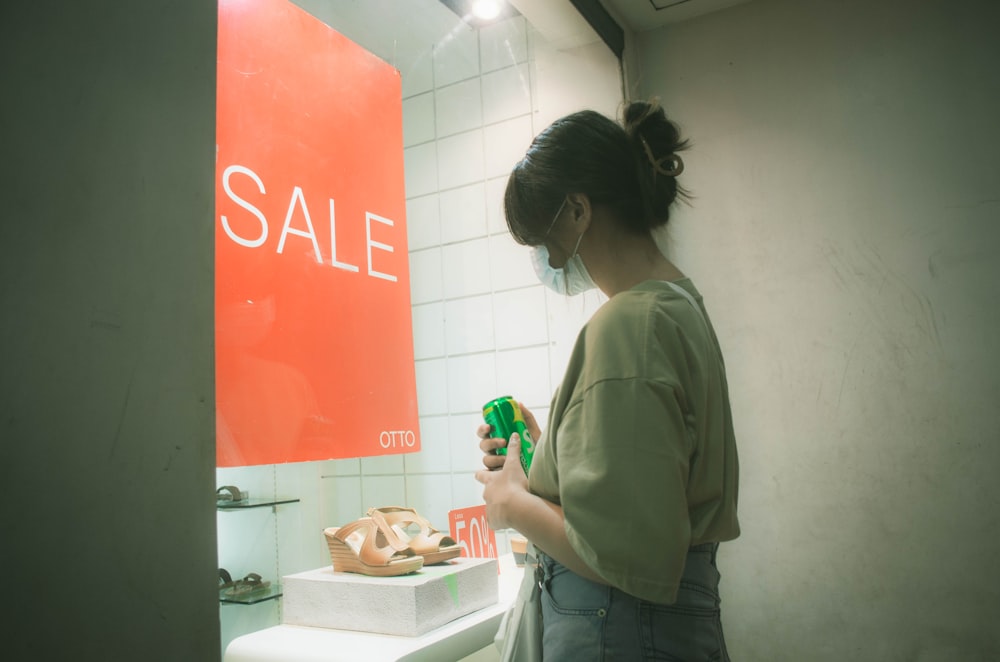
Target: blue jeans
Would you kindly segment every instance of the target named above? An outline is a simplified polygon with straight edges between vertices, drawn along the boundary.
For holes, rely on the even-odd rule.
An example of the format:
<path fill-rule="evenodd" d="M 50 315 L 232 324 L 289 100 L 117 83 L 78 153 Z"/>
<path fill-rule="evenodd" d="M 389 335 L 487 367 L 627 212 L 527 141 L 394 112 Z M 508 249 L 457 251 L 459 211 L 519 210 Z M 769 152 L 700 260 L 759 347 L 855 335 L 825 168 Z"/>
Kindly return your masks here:
<path fill-rule="evenodd" d="M 542 571 L 543 657 L 546 662 L 608 662 L 650 660 L 686 662 L 729 661 L 720 620 L 719 574 L 716 565 L 717 542 L 690 547 L 681 581 L 677 601 L 672 604 L 658 604 L 639 599 L 612 587 L 593 582 L 579 576 L 538 550 Z"/>

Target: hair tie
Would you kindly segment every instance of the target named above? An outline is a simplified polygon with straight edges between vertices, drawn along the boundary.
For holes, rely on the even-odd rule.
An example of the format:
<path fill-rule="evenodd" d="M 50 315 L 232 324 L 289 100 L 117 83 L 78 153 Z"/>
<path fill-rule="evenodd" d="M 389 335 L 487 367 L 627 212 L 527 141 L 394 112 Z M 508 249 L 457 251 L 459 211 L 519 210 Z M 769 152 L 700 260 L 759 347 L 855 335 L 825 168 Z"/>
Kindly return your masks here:
<path fill-rule="evenodd" d="M 641 142 L 645 151 L 647 157 L 654 170 L 659 173 L 666 176 L 675 177 L 681 174 L 684 169 L 684 164 L 680 156 L 674 153 L 656 160 L 651 149 L 647 142 L 644 138 L 640 137 Z M 669 170 L 665 169 L 662 164 L 668 161 L 672 162 L 673 168 Z"/>

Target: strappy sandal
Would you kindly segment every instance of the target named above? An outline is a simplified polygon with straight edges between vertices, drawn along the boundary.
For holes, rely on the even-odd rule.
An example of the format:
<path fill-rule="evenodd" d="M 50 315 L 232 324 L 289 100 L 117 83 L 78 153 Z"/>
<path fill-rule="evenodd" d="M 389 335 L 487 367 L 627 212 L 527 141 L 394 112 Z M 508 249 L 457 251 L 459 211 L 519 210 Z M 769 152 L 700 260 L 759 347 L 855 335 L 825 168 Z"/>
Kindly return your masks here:
<path fill-rule="evenodd" d="M 227 570 L 223 568 L 219 568 L 219 585 L 218 587 L 220 591 L 233 587 L 234 583 L 230 574 Z"/>
<path fill-rule="evenodd" d="M 403 544 L 407 545 L 424 558 L 424 565 L 438 564 L 461 555 L 461 546 L 451 537 L 433 528 L 428 520 L 417 513 L 415 509 L 400 507 L 383 507 L 381 508 L 370 508 L 367 513 L 388 536 L 395 534 Z M 419 531 L 414 531 L 409 525 L 419 526 Z"/>
<path fill-rule="evenodd" d="M 334 570 L 381 577 L 402 575 L 418 571 L 424 564 L 424 558 L 394 536 L 386 536 L 371 517 L 365 517 L 341 527 L 332 527 L 324 530 Z"/>
<path fill-rule="evenodd" d="M 258 573 L 251 572 L 242 579 L 233 581 L 231 587 L 225 590 L 225 595 L 230 596 L 244 596 L 267 589 L 271 583 L 270 581 L 264 581 Z M 220 571 L 220 580 L 224 578 Z"/>
<path fill-rule="evenodd" d="M 216 497 L 217 504 L 221 504 L 238 503 L 248 499 L 250 494 L 246 491 L 241 491 L 237 486 L 228 485 L 217 488 Z"/>

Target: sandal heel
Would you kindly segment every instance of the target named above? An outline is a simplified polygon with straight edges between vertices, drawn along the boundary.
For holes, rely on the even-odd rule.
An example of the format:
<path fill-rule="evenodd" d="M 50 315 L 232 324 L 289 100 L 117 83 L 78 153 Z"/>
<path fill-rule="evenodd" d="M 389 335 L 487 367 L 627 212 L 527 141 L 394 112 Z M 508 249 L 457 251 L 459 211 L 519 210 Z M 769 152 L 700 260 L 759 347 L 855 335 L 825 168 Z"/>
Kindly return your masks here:
<path fill-rule="evenodd" d="M 345 543 L 329 534 L 325 533 L 332 564 L 334 570 L 340 572 L 349 572 L 367 574 L 364 564 L 360 562 L 353 550 Z"/>

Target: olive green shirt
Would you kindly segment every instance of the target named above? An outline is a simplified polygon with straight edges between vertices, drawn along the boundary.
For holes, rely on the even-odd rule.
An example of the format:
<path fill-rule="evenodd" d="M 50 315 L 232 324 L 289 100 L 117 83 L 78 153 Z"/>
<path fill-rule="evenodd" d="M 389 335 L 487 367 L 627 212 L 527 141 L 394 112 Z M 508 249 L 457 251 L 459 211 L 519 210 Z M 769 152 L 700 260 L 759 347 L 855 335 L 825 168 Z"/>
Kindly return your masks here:
<path fill-rule="evenodd" d="M 546 432 L 538 442 L 529 476 L 530 491 L 563 507 L 567 538 L 579 556 L 611 585 L 639 598 L 659 603 L 674 603 L 689 546 L 707 542 L 732 540 L 740 534 L 737 516 L 738 464 L 724 363 L 717 339 L 702 303 L 697 311 L 690 301 L 662 281 L 647 281 L 609 299 L 580 331 L 562 382 L 553 399 Z M 700 302 L 702 298 L 688 278 L 675 282 Z"/>

